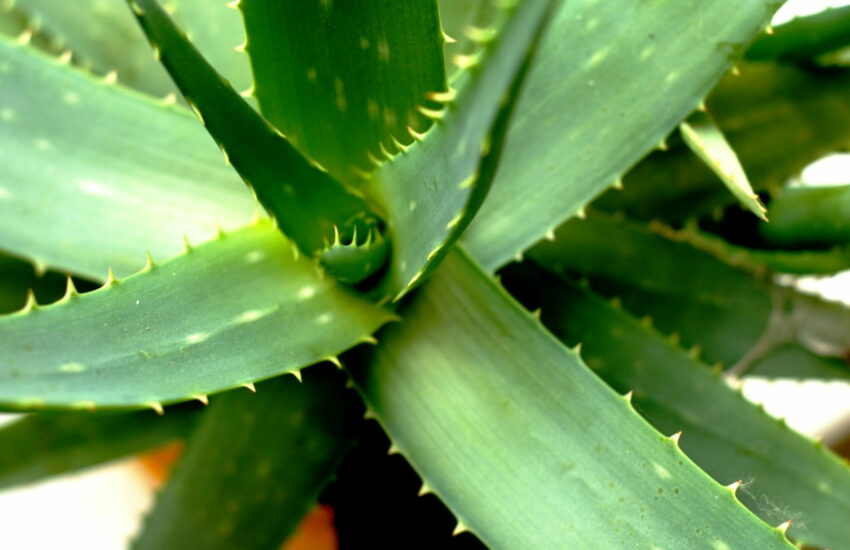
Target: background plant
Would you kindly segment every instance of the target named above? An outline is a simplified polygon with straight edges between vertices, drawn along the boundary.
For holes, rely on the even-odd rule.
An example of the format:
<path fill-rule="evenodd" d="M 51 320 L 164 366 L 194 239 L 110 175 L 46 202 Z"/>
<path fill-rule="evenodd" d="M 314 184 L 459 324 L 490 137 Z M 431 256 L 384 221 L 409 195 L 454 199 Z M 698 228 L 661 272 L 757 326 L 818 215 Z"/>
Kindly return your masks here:
<path fill-rule="evenodd" d="M 187 451 L 134 544 L 138 547 L 274 548 L 292 531 L 356 440 L 365 408 L 423 479 L 421 494 L 434 492 L 458 519 L 456 533 L 470 531 L 491 547 L 780 548 L 798 542 L 847 549 L 847 467 L 826 449 L 795 434 L 744 400 L 721 376 L 792 365 L 797 376 L 846 377 L 847 309 L 777 285 L 772 273 L 831 273 L 847 267 L 844 187 L 822 190 L 781 188 L 803 165 L 846 144 L 845 68 L 838 66 L 848 12 L 839 9 L 783 28 L 746 50 L 779 5 L 761 0 L 603 5 L 594 1 L 446 2 L 347 1 L 296 3 L 243 0 L 238 9 L 184 0 L 171 6 L 177 25 L 155 1 L 63 3 L 30 0 L 7 10 L 2 24 L 23 34 L 0 42 L 0 116 L 3 128 L 0 247 L 36 266 L 73 274 L 56 305 L 39 306 L 31 292 L 22 310 L 0 319 L 0 402 L 5 409 L 63 411 L 29 416 L 2 431 L 1 480 L 7 487 L 115 458 L 185 436 Z M 33 278 L 18 260 L 7 259 L 9 310 Z M 135 17 L 174 80 L 175 89 L 136 28 Z M 735 198 L 759 217 L 766 212 L 753 187 L 767 200 L 767 226 L 732 204 Z M 86 281 L 104 286 L 79 295 Z M 363 401 L 344 386 L 349 376 Z"/>

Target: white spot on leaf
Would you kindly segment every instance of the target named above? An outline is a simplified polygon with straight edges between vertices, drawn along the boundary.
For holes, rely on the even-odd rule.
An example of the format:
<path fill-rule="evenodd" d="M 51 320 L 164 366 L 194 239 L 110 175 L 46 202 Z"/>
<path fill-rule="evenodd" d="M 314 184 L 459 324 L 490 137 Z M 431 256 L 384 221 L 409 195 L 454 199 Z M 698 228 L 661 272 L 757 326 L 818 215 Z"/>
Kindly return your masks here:
<path fill-rule="evenodd" d="M 245 255 L 244 258 L 245 262 L 251 264 L 257 263 L 265 259 L 266 255 L 265 251 L 259 250 L 253 250 Z"/>
<path fill-rule="evenodd" d="M 236 323 L 247 323 L 255 321 L 271 313 L 271 310 L 248 310 L 239 315 L 236 319 Z"/>
<path fill-rule="evenodd" d="M 203 342 L 209 338 L 209 333 L 199 332 L 190 334 L 184 339 L 187 344 L 195 344 Z"/>
<path fill-rule="evenodd" d="M 389 61 L 390 53 L 390 49 L 386 38 L 379 38 L 377 45 L 378 56 L 381 61 Z"/>
<path fill-rule="evenodd" d="M 370 119 L 377 119 L 380 113 L 380 108 L 377 102 L 372 99 L 368 99 L 367 103 L 367 107 L 368 113 Z"/>
<path fill-rule="evenodd" d="M 298 295 L 299 299 L 308 299 L 313 297 L 316 293 L 316 289 L 314 287 L 306 286 L 299 290 Z"/>
<path fill-rule="evenodd" d="M 63 372 L 74 373 L 81 372 L 86 370 L 86 366 L 81 363 L 77 362 L 71 362 L 60 365 L 59 370 Z"/>
<path fill-rule="evenodd" d="M 343 81 L 339 78 L 335 76 L 334 83 L 336 98 L 336 105 L 339 110 L 342 111 L 346 110 L 347 106 L 347 102 L 346 100 Z"/>
<path fill-rule="evenodd" d="M 334 316 L 330 313 L 324 313 L 319 315 L 315 318 L 315 322 L 318 324 L 322 325 L 330 323 L 333 317 Z"/>
<path fill-rule="evenodd" d="M 671 475 L 669 471 L 663 466 L 657 463 L 653 463 L 653 468 L 656 474 L 660 477 L 666 479 L 670 479 Z"/>
<path fill-rule="evenodd" d="M 113 189 L 101 183 L 91 180 L 78 180 L 78 186 L 82 192 L 91 196 L 104 197 L 110 197 L 115 194 Z"/>

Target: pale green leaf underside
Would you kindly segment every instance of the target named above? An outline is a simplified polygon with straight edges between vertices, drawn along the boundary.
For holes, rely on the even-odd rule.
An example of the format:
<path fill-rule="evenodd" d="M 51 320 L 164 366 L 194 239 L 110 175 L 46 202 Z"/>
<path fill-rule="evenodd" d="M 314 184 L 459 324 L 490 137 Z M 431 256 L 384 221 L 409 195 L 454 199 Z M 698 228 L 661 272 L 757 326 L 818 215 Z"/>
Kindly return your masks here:
<path fill-rule="evenodd" d="M 477 65 L 468 68 L 454 100 L 448 103 L 435 125 L 409 149 L 379 166 L 369 183 L 368 190 L 386 213 L 393 252 L 388 273 L 382 283 L 385 295 L 398 298 L 412 288 L 443 255 L 447 247 L 466 226 L 479 207 L 493 174 L 482 175 L 481 159 L 492 148 L 500 148 L 502 135 L 492 135 L 494 130 L 500 134 L 504 131 L 496 121 L 515 80 L 522 72 L 524 61 L 541 30 L 546 17 L 559 2 L 523 2 L 514 8 L 500 10 L 491 30 L 494 36 L 477 54 Z"/>
<path fill-rule="evenodd" d="M 334 356 L 362 340 L 391 318 L 391 314 L 343 290 L 328 278 L 322 279 L 312 261 L 294 258 L 294 249 L 269 222 L 262 222 L 201 246 L 180 257 L 92 293 L 76 296 L 66 302 L 0 318 L 0 405 L 4 408 L 137 408 L 190 399 L 288 372 Z"/>
<path fill-rule="evenodd" d="M 464 238 L 472 254 L 489 270 L 502 265 L 582 207 L 597 194 L 617 182 L 630 167 L 657 144 L 697 106 L 747 43 L 767 22 L 780 2 L 765 0 L 654 0 L 638 2 L 600 2 L 596 0 L 566 1 L 543 40 L 510 128 L 500 169 L 490 195 Z"/>
<path fill-rule="evenodd" d="M 188 443 L 185 454 L 156 503 L 132 547 L 137 549 L 197 548 L 207 550 L 269 550 L 278 548 L 312 506 L 354 440 L 356 429 L 362 420 L 362 406 L 354 392 L 345 388 L 345 377 L 333 367 L 308 369 L 304 374 L 303 384 L 290 377 L 277 378 L 257 386 L 257 395 L 246 392 L 228 392 L 212 403 Z"/>
<path fill-rule="evenodd" d="M 430 488 L 455 512 L 461 522 L 493 549 L 584 548 L 591 540 L 594 548 L 792 548 L 779 533 L 767 527 L 681 453 L 674 442 L 650 428 L 621 397 L 589 372 L 577 355 L 563 346 L 494 284 L 471 261 L 455 251 L 407 309 L 405 322 L 386 331 L 368 369 L 355 375 L 365 397 L 398 448 L 408 458 Z"/>
<path fill-rule="evenodd" d="M 412 140 L 408 127 L 422 133 L 431 123 L 417 111 L 417 107 L 428 104 L 426 93 L 445 91 L 445 71 L 442 53 L 443 39 L 440 27 L 436 0 L 372 0 L 368 2 L 353 0 L 286 2 L 275 0 L 243 0 L 239 6 L 244 15 L 248 38 L 247 48 L 255 74 L 254 92 L 264 116 L 283 132 L 299 149 L 322 165 L 337 178 L 347 182 L 359 181 L 363 172 L 373 168 L 368 156 L 381 157 L 384 151 L 397 151 L 393 139 L 408 145 Z"/>
<path fill-rule="evenodd" d="M 765 214 L 766 210 L 758 196 L 754 191 L 734 151 L 720 130 L 708 114 L 701 111 L 696 111 L 678 126 L 684 141 L 688 146 L 721 180 L 728 189 L 745 207 L 762 220 L 767 221 Z"/>
<path fill-rule="evenodd" d="M 228 230 L 249 223 L 258 207 L 236 174 L 226 166 L 219 151 L 194 118 L 116 86 L 106 85 L 27 48 L 0 39 L 0 166 L 0 249 L 100 281 L 110 265 L 120 277 L 134 272 L 144 266 L 146 249 L 160 259 L 180 253 L 184 235 L 195 243 L 214 236 L 217 223 Z"/>
<path fill-rule="evenodd" d="M 542 321 L 567 344 L 582 343 L 582 357 L 594 371 L 618 391 L 633 391 L 635 407 L 661 432 L 683 431 L 681 442 L 683 450 L 720 483 L 726 485 L 742 479 L 746 482 L 739 495 L 742 501 L 768 523 L 775 525 L 793 520 L 788 534 L 797 540 L 820 547 L 845 548 L 850 544 L 850 525 L 842 519 L 850 516 L 850 469 L 834 454 L 799 435 L 749 402 L 727 384 L 722 377 L 652 328 L 622 310 L 574 284 L 535 272 L 516 269 L 506 276 L 509 286 L 521 294 L 527 307 L 542 308 Z"/>
<path fill-rule="evenodd" d="M 152 55 L 147 41 L 125 3 L 115 0 L 76 0 L 72 2 L 58 2 L 54 0 L 18 0 L 19 9 L 39 19 L 45 33 L 54 36 L 73 52 L 79 62 L 102 74 L 115 70 L 120 82 L 156 96 L 163 96 L 177 91 L 165 70 Z M 228 8 L 225 1 L 195 0 L 172 0 L 171 5 L 175 19 L 190 33 L 194 42 L 217 69 L 242 90 L 251 84 L 251 75 L 248 60 L 244 53 L 235 51 L 234 47 L 244 42 L 244 32 L 238 12 Z"/>
<path fill-rule="evenodd" d="M 97 414 L 77 412 L 64 414 L 33 414 L 0 429 L 0 489 L 39 481 L 54 476 L 75 471 L 125 457 L 185 436 L 193 428 L 200 414 L 196 407 L 170 407 L 167 415 L 160 417 L 151 411 L 122 414 Z"/>

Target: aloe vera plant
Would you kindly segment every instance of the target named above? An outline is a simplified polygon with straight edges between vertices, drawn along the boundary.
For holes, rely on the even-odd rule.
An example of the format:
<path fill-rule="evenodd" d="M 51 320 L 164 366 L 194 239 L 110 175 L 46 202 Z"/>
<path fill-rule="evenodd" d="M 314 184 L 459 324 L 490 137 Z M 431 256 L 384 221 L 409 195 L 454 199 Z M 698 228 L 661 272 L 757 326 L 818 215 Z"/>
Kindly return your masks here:
<path fill-rule="evenodd" d="M 363 419 L 373 419 L 422 479 L 420 495 L 435 494 L 456 518 L 455 539 L 497 548 L 704 548 L 718 550 L 812 547 L 850 549 L 850 469 L 821 444 L 807 440 L 744 399 L 728 382 L 750 371 L 848 379 L 849 310 L 777 283 L 775 273 L 832 273 L 848 267 L 847 192 L 782 188 L 806 164 L 850 142 L 849 69 L 820 65 L 823 55 L 847 46 L 850 27 L 839 11 L 762 34 L 781 2 L 758 0 L 599 2 L 595 0 L 310 0 L 172 1 L 166 9 L 155 0 L 19 0 L 0 15 L 9 37 L 0 39 L 0 249 L 0 270 L 0 408 L 33 413 L 0 430 L 0 486 L 14 486 L 140 452 L 178 437 L 187 449 L 132 544 L 134 548 L 278 548 L 317 499 L 363 431 Z"/>

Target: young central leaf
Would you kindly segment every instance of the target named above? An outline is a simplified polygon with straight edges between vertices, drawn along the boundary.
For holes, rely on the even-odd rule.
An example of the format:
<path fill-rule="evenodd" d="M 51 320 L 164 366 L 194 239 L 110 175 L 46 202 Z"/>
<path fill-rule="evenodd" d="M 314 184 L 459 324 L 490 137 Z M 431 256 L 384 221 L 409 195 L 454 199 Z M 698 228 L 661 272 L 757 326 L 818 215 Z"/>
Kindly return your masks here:
<path fill-rule="evenodd" d="M 373 168 L 368 156 L 381 157 L 386 150 L 396 151 L 395 140 L 408 145 L 411 141 L 408 126 L 421 133 L 430 123 L 416 109 L 426 103 L 426 93 L 443 91 L 446 86 L 442 51 L 443 39 L 436 2 L 432 0 L 399 1 L 395 0 L 349 0 L 319 1 L 242 0 L 239 5 L 244 17 L 248 41 L 246 46 L 255 76 L 255 93 L 264 116 L 284 132 L 294 145 L 321 164 L 333 175 L 343 181 L 354 181 L 359 173 Z"/>

